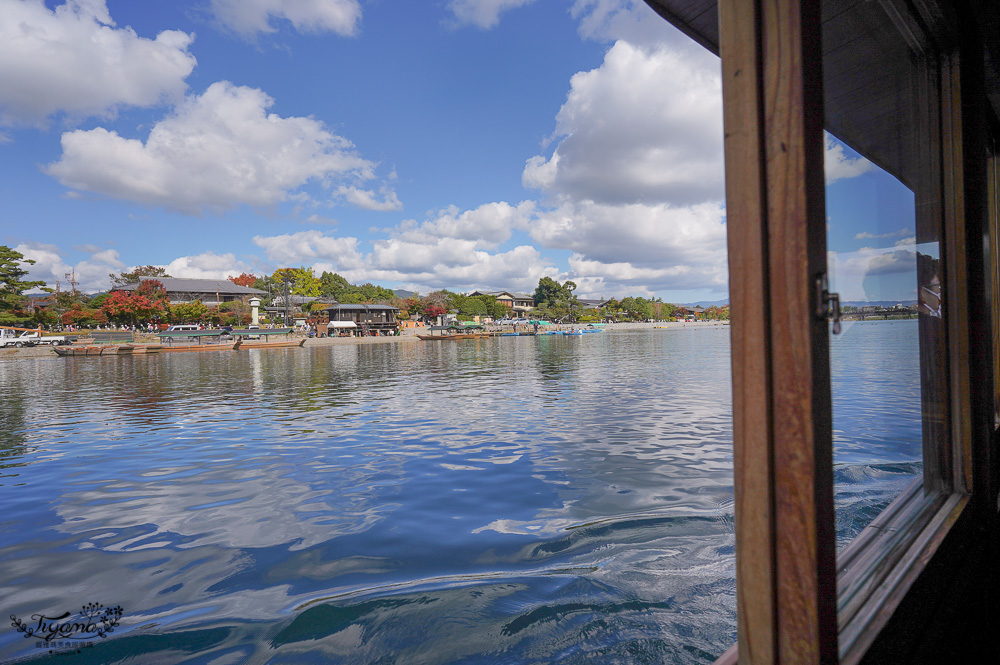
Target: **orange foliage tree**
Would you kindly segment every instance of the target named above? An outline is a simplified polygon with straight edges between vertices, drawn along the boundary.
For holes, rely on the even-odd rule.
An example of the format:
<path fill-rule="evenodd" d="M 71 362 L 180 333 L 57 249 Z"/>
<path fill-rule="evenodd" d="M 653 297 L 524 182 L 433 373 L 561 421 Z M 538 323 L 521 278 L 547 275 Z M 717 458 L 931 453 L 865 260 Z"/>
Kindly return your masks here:
<path fill-rule="evenodd" d="M 251 288 L 258 278 L 252 274 L 244 273 L 236 277 L 228 277 L 229 280 L 238 285 Z"/>

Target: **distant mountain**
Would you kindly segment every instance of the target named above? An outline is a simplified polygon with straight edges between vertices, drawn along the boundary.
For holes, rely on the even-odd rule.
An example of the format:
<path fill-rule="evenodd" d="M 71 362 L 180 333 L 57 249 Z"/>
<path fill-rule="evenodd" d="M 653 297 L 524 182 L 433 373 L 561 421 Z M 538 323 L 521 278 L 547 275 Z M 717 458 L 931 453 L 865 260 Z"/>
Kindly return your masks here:
<path fill-rule="evenodd" d="M 675 303 L 681 307 L 700 307 L 705 308 L 714 306 L 721 307 L 729 304 L 729 298 L 715 301 L 698 301 L 690 303 Z"/>
<path fill-rule="evenodd" d="M 917 306 L 917 300 L 881 300 L 879 301 L 842 301 L 840 306 L 871 307 L 892 307 L 900 304 L 904 306 Z"/>
<path fill-rule="evenodd" d="M 403 298 L 409 298 L 415 296 L 417 293 L 399 289 L 396 289 L 392 291 L 396 297 Z"/>

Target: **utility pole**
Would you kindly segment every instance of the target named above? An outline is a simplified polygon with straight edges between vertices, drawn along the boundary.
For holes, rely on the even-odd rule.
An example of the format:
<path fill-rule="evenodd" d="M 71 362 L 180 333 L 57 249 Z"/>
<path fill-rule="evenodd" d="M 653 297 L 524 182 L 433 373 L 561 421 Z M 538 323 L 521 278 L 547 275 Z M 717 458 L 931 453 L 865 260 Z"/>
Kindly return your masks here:
<path fill-rule="evenodd" d="M 288 327 L 289 309 L 289 281 L 286 275 L 284 281 L 284 301 L 283 324 L 286 327 Z"/>
<path fill-rule="evenodd" d="M 70 273 L 64 273 L 64 276 L 69 282 L 71 286 L 71 293 L 74 300 L 75 300 L 77 296 L 76 285 L 78 283 L 75 279 L 75 266 Z"/>

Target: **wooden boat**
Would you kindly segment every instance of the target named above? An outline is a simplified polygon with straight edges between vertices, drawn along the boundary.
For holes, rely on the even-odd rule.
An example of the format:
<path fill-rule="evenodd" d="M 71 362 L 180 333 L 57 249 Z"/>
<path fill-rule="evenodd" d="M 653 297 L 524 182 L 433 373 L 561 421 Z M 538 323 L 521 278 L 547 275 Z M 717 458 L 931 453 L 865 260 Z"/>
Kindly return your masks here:
<path fill-rule="evenodd" d="M 133 354 L 159 353 L 162 349 L 162 345 L 150 344 L 134 344 Z"/>
<path fill-rule="evenodd" d="M 190 352 L 232 350 L 234 345 L 223 339 L 226 331 L 219 329 L 205 330 L 185 331 L 175 330 L 158 333 L 157 337 L 163 342 L 159 352 Z"/>
<path fill-rule="evenodd" d="M 302 347 L 307 338 L 294 339 L 289 336 L 293 333 L 293 328 L 280 328 L 276 329 L 245 329 L 233 330 L 232 334 L 238 339 L 232 346 L 233 350 L 265 348 Z"/>
<path fill-rule="evenodd" d="M 66 346 L 53 347 L 53 350 L 60 356 L 97 356 L 101 355 L 102 351 L 101 347 L 97 346 L 89 346 L 81 345 L 79 346 L 74 346 L 64 347 Z"/>
<path fill-rule="evenodd" d="M 417 335 L 418 339 L 429 341 L 450 341 L 464 339 L 472 339 L 490 336 L 490 333 L 485 332 L 482 326 L 475 324 L 465 326 L 461 325 L 452 324 L 448 326 L 431 326 L 429 329 L 433 331 L 441 331 L 441 334 Z"/>
<path fill-rule="evenodd" d="M 422 340 L 433 341 L 448 341 L 464 339 L 470 339 L 482 337 L 482 335 L 476 334 L 445 334 L 443 335 L 417 335 L 418 338 Z"/>
<path fill-rule="evenodd" d="M 242 339 L 237 340 L 232 347 L 234 350 L 262 348 L 300 347 L 304 345 L 306 338 L 298 340 L 264 341 L 245 341 Z"/>
<path fill-rule="evenodd" d="M 109 345 L 101 348 L 101 355 L 125 355 L 132 354 L 135 347 L 132 345 L 123 344 L 119 345 Z"/>

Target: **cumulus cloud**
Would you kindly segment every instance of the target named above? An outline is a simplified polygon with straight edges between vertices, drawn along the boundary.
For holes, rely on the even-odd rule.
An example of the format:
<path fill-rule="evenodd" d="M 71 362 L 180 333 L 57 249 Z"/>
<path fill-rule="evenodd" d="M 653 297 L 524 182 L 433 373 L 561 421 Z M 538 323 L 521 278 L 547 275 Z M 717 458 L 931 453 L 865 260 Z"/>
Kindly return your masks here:
<path fill-rule="evenodd" d="M 456 22 L 460 25 L 472 25 L 484 29 L 489 29 L 494 27 L 498 24 L 500 16 L 503 12 L 532 3 L 535 0 L 450 0 L 448 8 L 454 16 Z"/>
<path fill-rule="evenodd" d="M 376 211 L 394 211 L 402 209 L 402 204 L 394 191 L 383 185 L 378 196 L 371 190 L 365 190 L 355 187 L 340 186 L 337 193 L 348 202 L 361 208 Z"/>
<path fill-rule="evenodd" d="M 828 186 L 839 180 L 854 178 L 872 169 L 874 165 L 862 157 L 852 158 L 846 155 L 844 145 L 828 133 L 825 133 L 824 169 L 826 185 Z"/>
<path fill-rule="evenodd" d="M 57 283 L 62 290 L 71 290 L 70 279 L 75 279 L 77 291 L 92 293 L 108 289 L 109 274 L 122 271 L 126 267 L 116 250 L 93 247 L 83 248 L 91 255 L 86 259 L 72 264 L 65 259 L 62 250 L 55 245 L 46 243 L 22 243 L 13 248 L 27 258 L 37 262 L 28 267 L 31 280 L 44 280 L 47 287 L 56 288 Z"/>
<path fill-rule="evenodd" d="M 721 85 L 718 59 L 702 49 L 674 43 L 674 35 L 658 36 L 645 26 L 649 9 L 631 1 L 579 0 L 572 11 L 581 18 L 581 31 L 593 37 L 625 36 L 631 29 L 643 46 L 620 38 L 606 54 L 601 67 L 573 75 L 567 98 L 557 115 L 551 155 L 536 155 L 528 160 L 522 175 L 523 186 L 540 190 L 547 198 L 526 230 L 543 248 L 573 251 L 567 276 L 578 284 L 578 293 L 590 297 L 699 289 L 726 293 L 727 273 Z"/>
<path fill-rule="evenodd" d="M 857 301 L 903 301 L 916 299 L 917 289 L 917 268 L 918 254 L 935 257 L 937 250 L 936 243 L 926 244 L 897 244 L 890 248 L 876 248 L 866 247 L 854 252 L 828 252 L 828 264 L 831 277 L 831 289 L 839 293 L 842 302 Z"/>
<path fill-rule="evenodd" d="M 332 263 L 339 266 L 356 267 L 361 264 L 361 256 L 358 249 L 359 242 L 357 238 L 329 236 L 317 230 L 309 230 L 300 232 L 275 236 L 254 236 L 252 242 L 264 250 L 268 259 L 282 267 L 306 265 L 321 261 Z"/>
<path fill-rule="evenodd" d="M 272 236 L 255 236 L 253 242 L 263 249 L 268 260 L 279 266 L 309 266 L 319 273 L 326 271 L 339 273 L 352 282 L 402 282 L 425 291 L 443 288 L 459 290 L 494 287 L 532 290 L 542 275 L 556 275 L 555 271 L 534 247 L 522 245 L 500 252 L 499 244 L 509 238 L 512 227 L 525 224 L 531 219 L 532 202 L 512 206 L 504 202 L 488 204 L 463 212 L 451 207 L 420 224 L 411 220 L 385 231 L 390 237 L 372 241 L 370 251 L 366 251 L 357 238 L 331 235 L 315 230 Z"/>
<path fill-rule="evenodd" d="M 910 229 L 902 228 L 896 231 L 880 234 L 873 234 L 869 232 L 858 232 L 853 238 L 857 240 L 866 239 L 882 239 L 899 238 L 904 237 L 914 232 Z"/>
<path fill-rule="evenodd" d="M 205 208 L 218 212 L 243 204 L 267 208 L 292 197 L 309 181 L 319 181 L 330 188 L 345 180 L 358 182 L 373 179 L 375 164 L 361 157 L 351 142 L 328 131 L 320 121 L 304 117 L 282 117 L 266 111 L 274 101 L 261 90 L 220 82 L 212 84 L 202 95 L 189 97 L 173 114 L 153 126 L 146 141 L 126 138 L 106 129 L 79 130 L 62 134 L 62 158 L 44 169 L 67 187 L 143 204 L 159 206 L 195 215 Z M 385 193 L 385 200 L 395 201 L 395 194 Z"/>
<path fill-rule="evenodd" d="M 580 20 L 579 32 L 583 37 L 600 41 L 614 41 L 623 40 L 635 45 L 654 46 L 667 42 L 674 48 L 694 51 L 702 48 L 659 16 L 642 0 L 575 0 L 571 10 L 571 16 Z"/>
<path fill-rule="evenodd" d="M 716 287 L 725 287 L 725 271 L 718 272 L 715 266 L 708 266 L 708 272 L 701 266 L 677 265 L 658 267 L 639 267 L 627 262 L 607 263 L 587 259 L 577 254 L 569 258 L 569 265 L 575 281 L 578 285 L 577 295 L 588 298 L 621 297 L 625 295 L 651 297 L 661 290 L 703 289 L 714 281 Z"/>
<path fill-rule="evenodd" d="M 527 227 L 533 219 L 534 202 L 526 201 L 514 206 L 502 201 L 484 204 L 475 209 L 460 212 L 457 207 L 452 206 L 438 212 L 435 217 L 419 224 L 413 220 L 407 220 L 391 231 L 394 237 L 405 242 L 418 243 L 432 243 L 441 238 L 453 238 L 473 242 L 473 246 L 478 249 L 494 249 L 510 238 L 513 229 Z"/>
<path fill-rule="evenodd" d="M 551 157 L 535 156 L 528 160 L 521 179 L 524 185 L 553 196 L 606 203 L 665 202 L 680 205 L 723 199 L 723 173 L 721 90 L 718 59 L 707 52 L 685 53 L 665 47 L 649 51 L 620 40 L 608 51 L 601 68 L 573 75 L 569 96 L 557 115 L 555 136 L 561 137 Z"/>
<path fill-rule="evenodd" d="M 231 276 L 237 276 L 245 272 L 254 273 L 253 267 L 237 259 L 233 253 L 218 254 L 210 251 L 195 255 L 176 258 L 163 267 L 168 275 L 179 278 L 210 279 L 224 280 Z"/>
<path fill-rule="evenodd" d="M 181 97 L 186 89 L 185 80 L 197 63 L 188 49 L 194 37 L 181 31 L 163 31 L 153 39 L 140 37 L 129 27 L 117 28 L 103 0 L 69 0 L 51 10 L 40 0 L 0 0 L 0 124 L 41 124 L 49 117 L 60 112 L 76 116 L 108 116 L 121 106 L 149 107 Z"/>
<path fill-rule="evenodd" d="M 651 205 L 641 204 L 613 205 L 582 202 L 565 204 L 551 211 L 542 211 L 529 229 L 532 238 L 545 247 L 572 250 L 575 255 L 570 264 L 574 281 L 597 277 L 619 286 L 588 289 L 587 293 L 623 293 L 622 288 L 646 284 L 655 291 L 705 288 L 725 292 L 727 283 L 726 231 L 723 205 L 719 202 L 708 202 L 691 206 Z"/>
<path fill-rule="evenodd" d="M 211 0 L 211 10 L 222 25 L 236 33 L 249 37 L 257 34 L 275 32 L 274 20 L 286 19 L 300 32 L 332 32 L 345 36 L 356 35 L 361 18 L 361 9 L 357 0 Z"/>

